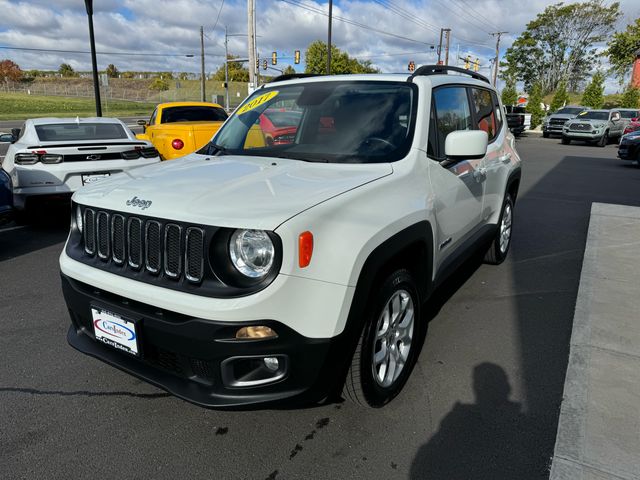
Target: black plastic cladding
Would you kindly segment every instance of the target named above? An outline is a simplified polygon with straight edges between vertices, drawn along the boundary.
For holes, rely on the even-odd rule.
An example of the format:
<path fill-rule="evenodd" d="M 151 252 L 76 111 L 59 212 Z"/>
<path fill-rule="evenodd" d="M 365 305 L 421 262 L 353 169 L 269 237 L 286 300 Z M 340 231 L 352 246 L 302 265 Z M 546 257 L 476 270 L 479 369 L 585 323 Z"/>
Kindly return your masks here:
<path fill-rule="evenodd" d="M 73 223 L 66 252 L 69 257 L 86 265 L 124 277 L 152 285 L 201 296 L 217 298 L 229 298 L 246 296 L 257 292 L 267 287 L 277 276 L 280 270 L 282 258 L 282 243 L 279 236 L 272 232 L 267 232 L 274 244 L 275 250 L 274 266 L 269 274 L 263 279 L 256 281 L 246 279 L 232 266 L 228 253 L 228 240 L 234 229 L 190 224 L 174 221 L 92 207 L 82 207 L 85 229 L 92 229 L 97 222 L 87 221 L 92 209 L 97 221 L 100 212 L 105 212 L 113 230 L 113 218 L 124 217 L 125 228 L 132 228 L 137 235 L 136 222 L 128 222 L 132 218 L 140 220 L 141 237 L 144 237 L 146 225 L 152 225 L 152 235 L 160 244 L 164 244 L 165 227 L 168 225 L 180 228 L 180 248 L 183 253 L 187 247 L 192 249 L 201 246 L 186 242 L 186 233 L 195 228 L 204 230 L 203 259 L 201 265 L 194 261 L 186 264 L 181 254 L 180 274 L 173 278 L 165 272 L 164 256 L 152 254 L 150 259 L 143 247 L 138 251 L 132 251 L 129 242 L 125 242 L 126 257 L 122 263 L 113 260 L 114 247 L 118 259 L 121 247 L 113 245 L 112 238 L 102 249 L 109 248 L 108 258 L 100 258 L 98 251 L 100 247 L 93 236 L 93 243 L 87 252 L 83 240 L 83 236 L 75 225 L 75 215 L 72 215 Z M 201 268 L 203 272 L 203 280 L 198 283 L 188 280 L 187 273 L 192 277 Z M 168 266 L 171 272 L 179 266 L 173 264 Z M 73 204 L 73 213 L 78 204 Z M 215 252 L 216 258 L 211 257 Z M 141 238 L 140 245 L 144 244 Z"/>

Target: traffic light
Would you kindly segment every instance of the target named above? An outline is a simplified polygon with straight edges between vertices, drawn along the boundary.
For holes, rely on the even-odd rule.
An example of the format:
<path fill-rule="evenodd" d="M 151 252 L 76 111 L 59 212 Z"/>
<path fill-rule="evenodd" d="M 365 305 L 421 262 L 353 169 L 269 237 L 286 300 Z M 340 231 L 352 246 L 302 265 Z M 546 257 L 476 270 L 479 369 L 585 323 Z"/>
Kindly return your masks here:
<path fill-rule="evenodd" d="M 480 71 L 479 70 L 479 58 L 476 58 L 475 63 L 474 61 L 474 66 L 473 70 L 476 72 Z"/>
<path fill-rule="evenodd" d="M 272 52 L 271 64 L 273 65 L 277 65 L 277 52 L 273 51 L 275 52 Z"/>
<path fill-rule="evenodd" d="M 465 58 L 464 68 L 466 69 L 470 69 L 470 57 L 468 54 Z"/>
<path fill-rule="evenodd" d="M 295 64 L 299 64 L 300 62 L 300 50 L 295 50 L 294 55 L 294 62 Z"/>
<path fill-rule="evenodd" d="M 259 70 L 260 66 L 260 59 L 258 58 L 256 58 L 256 70 Z"/>
<path fill-rule="evenodd" d="M 408 70 L 409 72 L 413 72 L 415 69 L 415 62 L 413 61 L 409 61 L 408 66 Z"/>
<path fill-rule="evenodd" d="M 263 68 L 265 71 L 268 67 L 268 64 L 266 59 L 264 59 L 263 62 Z"/>

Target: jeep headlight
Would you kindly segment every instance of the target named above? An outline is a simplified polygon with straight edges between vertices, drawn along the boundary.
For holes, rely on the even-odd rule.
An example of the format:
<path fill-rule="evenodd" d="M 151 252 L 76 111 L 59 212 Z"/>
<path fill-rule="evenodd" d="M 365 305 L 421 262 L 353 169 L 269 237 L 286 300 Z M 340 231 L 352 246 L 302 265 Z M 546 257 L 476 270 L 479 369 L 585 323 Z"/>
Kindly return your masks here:
<path fill-rule="evenodd" d="M 243 276 L 253 279 L 260 279 L 266 276 L 270 271 L 274 263 L 275 253 L 275 247 L 270 237 L 265 231 L 259 230 L 249 230 L 241 229 L 234 232 L 231 236 L 229 242 L 229 255 L 234 266 Z"/>
<path fill-rule="evenodd" d="M 75 208 L 75 218 L 76 226 L 81 234 L 83 231 L 83 216 L 82 211 L 80 205 L 76 205 Z"/>

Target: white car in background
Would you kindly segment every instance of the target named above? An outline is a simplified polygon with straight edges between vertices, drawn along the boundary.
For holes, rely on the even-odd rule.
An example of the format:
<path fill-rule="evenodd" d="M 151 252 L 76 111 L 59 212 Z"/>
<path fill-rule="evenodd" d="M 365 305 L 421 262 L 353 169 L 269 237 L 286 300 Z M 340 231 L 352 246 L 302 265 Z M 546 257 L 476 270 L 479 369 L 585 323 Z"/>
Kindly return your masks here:
<path fill-rule="evenodd" d="M 11 134 L 0 135 L 0 142 L 11 143 L 1 167 L 11 176 L 14 190 L 14 205 L 16 209 L 24 211 L 36 200 L 51 200 L 57 198 L 70 198 L 71 194 L 83 186 L 100 180 L 111 175 L 160 161 L 159 154 L 150 142 L 137 139 L 133 133 L 122 121 L 112 118 L 45 118 L 27 120 L 21 129 L 14 129 Z"/>

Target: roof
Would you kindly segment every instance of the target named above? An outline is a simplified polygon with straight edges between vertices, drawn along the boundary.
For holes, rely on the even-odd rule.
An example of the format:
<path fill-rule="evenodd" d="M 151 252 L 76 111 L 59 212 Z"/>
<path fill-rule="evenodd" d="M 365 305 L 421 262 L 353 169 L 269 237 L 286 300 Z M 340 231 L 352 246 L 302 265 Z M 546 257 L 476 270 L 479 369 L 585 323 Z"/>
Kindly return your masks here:
<path fill-rule="evenodd" d="M 26 121 L 34 125 L 72 123 L 114 123 L 123 124 L 120 120 L 116 118 L 104 117 L 88 117 L 80 118 L 82 117 L 68 118 L 49 117 L 43 118 L 30 119 Z"/>
<path fill-rule="evenodd" d="M 210 102 L 194 101 L 181 101 L 179 102 L 166 102 L 158 104 L 158 108 L 182 107 L 185 106 L 204 106 L 211 107 L 224 108 L 220 105 L 215 103 Z"/>

